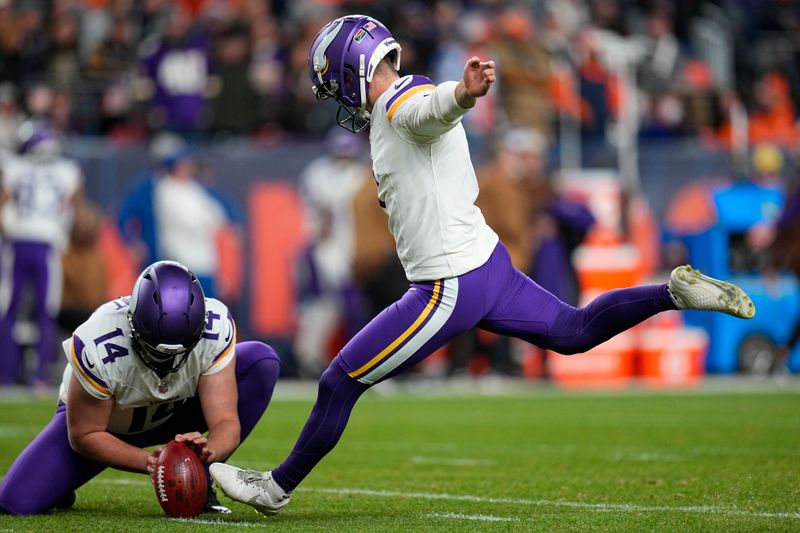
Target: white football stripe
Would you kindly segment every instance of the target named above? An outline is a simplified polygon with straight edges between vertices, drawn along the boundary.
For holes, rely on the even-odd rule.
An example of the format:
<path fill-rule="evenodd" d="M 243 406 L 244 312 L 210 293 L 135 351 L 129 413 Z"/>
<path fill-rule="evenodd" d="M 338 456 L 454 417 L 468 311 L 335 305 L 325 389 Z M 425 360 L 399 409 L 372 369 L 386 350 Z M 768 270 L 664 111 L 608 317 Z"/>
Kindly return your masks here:
<path fill-rule="evenodd" d="M 430 500 L 456 501 L 493 504 L 574 508 L 605 512 L 641 512 L 664 513 L 715 514 L 720 515 L 759 518 L 775 518 L 800 520 L 800 511 L 749 511 L 730 506 L 716 506 L 712 505 L 696 506 L 647 505 L 630 503 L 600 503 L 537 499 L 483 497 L 472 495 L 457 495 L 445 493 L 409 492 L 365 489 L 343 488 L 313 488 L 301 487 L 299 491 L 344 495 L 356 495 L 393 498 L 399 497 Z M 147 480 L 121 478 L 98 480 L 97 483 L 120 485 L 140 485 L 149 484 Z"/>
<path fill-rule="evenodd" d="M 168 520 L 175 522 L 181 522 L 196 525 L 196 524 L 220 526 L 225 527 L 264 528 L 266 523 L 248 522 L 240 522 L 220 520 L 203 519 L 193 518 L 195 519 L 179 518 L 172 518 Z"/>
<path fill-rule="evenodd" d="M 347 495 L 359 495 L 381 497 L 401 497 L 432 500 L 463 501 L 479 503 L 518 505 L 563 507 L 601 511 L 632 512 L 650 512 L 716 514 L 731 516 L 774 518 L 800 519 L 800 511 L 752 511 L 742 510 L 735 507 L 711 506 L 681 506 L 647 505 L 628 503 L 599 503 L 536 499 L 508 498 L 495 498 L 470 495 L 457 495 L 442 493 L 407 492 L 365 489 L 331 488 L 302 488 L 302 491 Z"/>
<path fill-rule="evenodd" d="M 450 512 L 437 512 L 433 513 L 426 513 L 422 517 L 439 518 L 479 521 L 494 522 L 517 522 L 521 519 L 512 517 L 502 517 L 490 515 L 478 514 L 466 514 Z"/>
<path fill-rule="evenodd" d="M 407 343 L 369 372 L 357 379 L 363 383 L 371 384 L 379 380 L 398 367 L 410 358 L 437 333 L 442 329 L 454 311 L 458 298 L 458 278 L 444 279 L 441 285 L 441 300 L 437 308 L 433 311 L 433 315 L 423 327 L 413 334 Z"/>
<path fill-rule="evenodd" d="M 434 457 L 412 456 L 409 461 L 414 464 L 429 465 L 463 466 L 492 466 L 496 464 L 494 461 L 488 460 L 469 458 L 456 458 Z"/>

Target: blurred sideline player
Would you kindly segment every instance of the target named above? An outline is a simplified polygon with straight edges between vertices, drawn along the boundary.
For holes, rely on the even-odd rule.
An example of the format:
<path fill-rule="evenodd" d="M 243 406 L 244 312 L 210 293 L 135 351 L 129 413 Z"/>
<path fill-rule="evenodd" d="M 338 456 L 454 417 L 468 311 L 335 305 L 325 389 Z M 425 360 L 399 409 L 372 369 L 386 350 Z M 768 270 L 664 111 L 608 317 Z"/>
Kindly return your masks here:
<path fill-rule="evenodd" d="M 108 467 L 147 474 L 154 466 L 159 450 L 150 452 L 141 448 L 164 443 L 172 439 L 192 442 L 204 463 L 225 460 L 250 433 L 268 405 L 279 374 L 280 361 L 271 347 L 259 342 L 236 343 L 236 326 L 224 303 L 205 297 L 197 278 L 180 263 L 165 261 L 148 266 L 138 277 L 131 296 L 105 303 L 62 344 L 69 362 L 65 369 L 56 413 L 47 426 L 17 458 L 0 485 L 0 510 L 8 514 L 24 515 L 44 513 L 56 507 L 70 507 L 75 500 L 75 490 Z M 230 512 L 218 504 L 213 489 L 209 491 L 206 511 Z"/>
<path fill-rule="evenodd" d="M 82 178 L 78 167 L 73 161 L 60 156 L 60 143 L 54 131 L 42 123 L 33 121 L 24 124 L 20 129 L 21 143 L 18 156 L 10 156 L 3 161 L 0 200 L 2 207 L 1 221 L 4 238 L 0 263 L 0 384 L 15 384 L 19 376 L 22 357 L 21 348 L 15 339 L 14 327 L 28 290 L 32 292 L 31 320 L 35 323 L 38 335 L 36 345 L 38 360 L 33 381 L 35 388 L 46 386 L 49 368 L 56 350 L 55 341 L 55 318 L 60 304 L 62 284 L 60 257 L 68 242 L 75 201 L 80 193 Z"/>
<path fill-rule="evenodd" d="M 343 321 L 347 339 L 351 338 L 364 324 L 358 291 L 353 274 L 354 229 L 353 199 L 362 183 L 368 167 L 363 159 L 364 146 L 360 140 L 335 126 L 328 134 L 326 140 L 327 153 L 311 162 L 301 176 L 300 189 L 307 213 L 309 238 L 310 242 L 303 259 L 302 270 L 305 274 L 305 289 L 301 295 L 301 309 L 298 315 L 298 332 L 295 338 L 294 349 L 301 375 L 317 379 L 327 365 L 327 342 Z"/>
<path fill-rule="evenodd" d="M 460 119 L 488 91 L 495 78 L 494 63 L 473 57 L 465 64 L 463 80 L 435 85 L 427 78 L 415 75 L 400 77 L 400 46 L 379 21 L 363 16 L 347 16 L 332 21 L 321 30 L 312 45 L 309 62 L 315 92 L 319 98 L 332 98 L 340 104 L 340 124 L 356 133 L 370 126 L 370 144 L 379 200 L 388 213 L 390 229 L 411 286 L 401 300 L 378 315 L 344 347 L 320 378 L 317 401 L 289 457 L 271 472 L 243 470 L 220 463 L 211 464 L 210 473 L 225 494 L 270 515 L 279 512 L 289 501 L 291 493 L 339 440 L 356 400 L 370 387 L 413 366 L 456 335 L 474 326 L 496 333 L 518 337 L 539 346 L 566 354 L 581 353 L 659 312 L 684 308 L 714 310 L 749 319 L 756 312 L 748 296 L 736 286 L 709 278 L 686 266 L 674 269 L 669 283 L 610 291 L 583 308 L 575 308 L 557 299 L 512 266 L 509 255 L 474 204 L 479 190 Z"/>

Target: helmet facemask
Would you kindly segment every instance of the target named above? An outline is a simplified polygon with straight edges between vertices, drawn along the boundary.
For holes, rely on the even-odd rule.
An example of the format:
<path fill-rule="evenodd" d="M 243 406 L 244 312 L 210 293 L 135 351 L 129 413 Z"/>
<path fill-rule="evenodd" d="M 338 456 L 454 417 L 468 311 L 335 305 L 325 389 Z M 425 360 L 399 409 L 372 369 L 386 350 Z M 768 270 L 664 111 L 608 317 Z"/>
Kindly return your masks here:
<path fill-rule="evenodd" d="M 128 317 L 131 329 L 131 343 L 135 353 L 146 366 L 160 375 L 164 375 L 178 371 L 188 360 L 189 355 L 199 342 L 199 337 L 193 345 L 187 346 L 180 344 L 171 345 L 162 343 L 155 347 L 148 344 L 137 332 L 133 324 L 131 317 Z"/>

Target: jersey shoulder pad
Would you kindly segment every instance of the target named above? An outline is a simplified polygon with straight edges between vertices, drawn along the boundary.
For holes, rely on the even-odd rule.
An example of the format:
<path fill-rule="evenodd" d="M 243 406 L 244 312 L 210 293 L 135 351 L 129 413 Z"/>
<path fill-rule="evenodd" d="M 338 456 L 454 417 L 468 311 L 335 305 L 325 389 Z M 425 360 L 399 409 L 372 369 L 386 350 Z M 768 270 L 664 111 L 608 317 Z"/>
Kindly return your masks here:
<path fill-rule="evenodd" d="M 391 122 L 395 114 L 403 105 L 415 95 L 433 91 L 436 87 L 429 78 L 421 75 L 408 75 L 397 80 L 389 89 L 385 105 L 385 108 L 388 120 Z"/>
<path fill-rule="evenodd" d="M 92 333 L 86 328 L 79 327 L 75 332 L 72 337 L 64 342 L 64 347 L 68 361 L 76 377 L 86 391 L 95 398 L 102 399 L 108 399 L 113 395 L 104 366 L 100 359 L 99 354 L 90 337 Z"/>
<path fill-rule="evenodd" d="M 206 325 L 200 342 L 198 346 L 206 373 L 211 373 L 224 367 L 230 360 L 233 355 L 236 342 L 236 328 L 234 320 L 228 308 L 221 301 L 211 298 L 206 298 Z"/>
<path fill-rule="evenodd" d="M 127 315 L 130 300 L 125 296 L 102 305 L 91 315 L 89 319 L 77 328 L 71 338 L 63 343 L 67 358 L 77 378 L 88 392 L 97 398 L 106 399 L 112 395 L 115 382 L 124 374 L 128 363 L 128 356 L 132 355 L 129 337 L 130 332 Z"/>

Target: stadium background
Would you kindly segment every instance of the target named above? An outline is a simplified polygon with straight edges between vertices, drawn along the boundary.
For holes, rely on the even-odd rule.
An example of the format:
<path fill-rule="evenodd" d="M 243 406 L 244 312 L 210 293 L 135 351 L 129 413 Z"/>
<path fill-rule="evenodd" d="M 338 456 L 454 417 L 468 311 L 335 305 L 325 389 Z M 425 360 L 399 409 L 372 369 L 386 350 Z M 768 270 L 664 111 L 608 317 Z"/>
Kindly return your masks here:
<path fill-rule="evenodd" d="M 488 102 L 465 119 L 478 175 L 493 168 L 500 152 L 546 139 L 547 173 L 561 196 L 590 205 L 597 223 L 572 258 L 585 300 L 599 290 L 665 278 L 672 265 L 688 260 L 714 275 L 733 279 L 753 294 L 760 313 L 755 321 L 669 313 L 581 357 L 548 356 L 518 342 L 504 347 L 514 362 L 511 369 L 493 365 L 497 338 L 471 338 L 436 355 L 411 379 L 391 381 L 364 396 L 340 444 L 298 490 L 288 511 L 264 523 L 239 503 L 224 520 L 165 521 L 145 477 L 109 470 L 79 490 L 74 510 L 27 518 L 0 516 L 0 530 L 212 531 L 269 526 L 289 530 L 428 530 L 720 531 L 796 531 L 798 459 L 798 354 L 782 352 L 800 312 L 797 284 L 788 266 L 749 244 L 752 229 L 771 225 L 797 184 L 800 141 L 800 4 L 795 0 L 479 0 L 424 2 L 305 0 L 0 0 L 0 145 L 3 155 L 16 150 L 20 126 L 30 119 L 58 130 L 66 156 L 77 161 L 84 175 L 85 203 L 101 217 L 87 255 L 105 276 L 77 275 L 99 300 L 128 293 L 143 255 L 138 242 L 126 242 L 118 218 L 139 184 L 161 171 L 165 157 L 192 157 L 199 165 L 197 176 L 225 207 L 229 223 L 215 239 L 222 259 L 216 289 L 237 317 L 240 339 L 266 339 L 283 355 L 286 378 L 297 377 L 298 330 L 310 293 L 304 260 L 315 229 L 308 219 L 304 178 L 310 164 L 336 149 L 335 106 L 315 103 L 306 71 L 308 44 L 323 23 L 342 13 L 368 13 L 387 23 L 403 46 L 403 73 L 425 73 L 436 81 L 458 77 L 465 57 L 473 52 L 499 60 L 499 80 Z M 14 332 L 27 349 L 27 366 L 16 387 L 0 388 L 0 469 L 2 473 L 49 420 L 64 359 L 54 353 L 50 387 L 29 392 L 35 332 L 23 314 Z M 291 448 L 314 400 L 314 383 L 282 379 L 266 415 L 232 461 L 245 468 L 271 469 Z M 344 144 L 362 169 L 370 219 L 379 257 L 394 256 L 374 194 L 365 145 Z M 180 51 L 164 70 L 148 70 L 149 61 L 172 39 Z M 467 345 L 467 379 L 437 379 L 453 373 L 448 362 Z M 403 290 L 402 273 L 388 263 L 376 284 Z M 157 147 L 165 131 L 181 136 L 189 145 L 166 154 Z M 329 358 L 349 332 L 342 322 L 323 342 Z M 177 89 L 171 100 L 160 84 Z"/>
<path fill-rule="evenodd" d="M 232 222 L 220 238 L 220 293 L 234 308 L 243 338 L 255 337 L 274 342 L 285 357 L 289 374 L 295 374 L 292 351 L 304 286 L 299 266 L 310 236 L 299 181 L 308 163 L 326 153 L 325 135 L 334 125 L 335 106 L 315 105 L 307 77 L 306 50 L 321 24 L 340 13 L 365 12 L 386 22 L 403 46 L 403 72 L 422 72 L 436 80 L 457 77 L 466 54 L 476 53 L 499 60 L 499 81 L 493 96 L 465 121 L 477 166 L 490 165 L 505 132 L 515 128 L 535 129 L 547 139 L 548 172 L 563 193 L 591 204 L 598 222 L 574 260 L 584 294 L 657 278 L 684 258 L 717 275 L 743 277 L 748 288 L 767 295 L 759 319 L 772 324 L 776 309 L 789 310 L 786 327 L 737 330 L 740 326 L 723 318 L 721 324 L 690 317 L 689 322 L 711 334 L 709 370 L 728 373 L 740 369 L 739 359 L 770 358 L 787 339 L 797 307 L 792 278 L 784 276 L 778 291 L 766 291 L 764 253 L 741 246 L 748 227 L 772 221 L 779 215 L 784 190 L 793 188 L 799 137 L 796 108 L 800 97 L 800 14 L 792 0 L 691 2 L 658 0 L 414 2 L 122 1 L 0 1 L 2 35 L 0 140 L 13 152 L 19 125 L 26 119 L 44 120 L 61 134 L 66 155 L 77 160 L 85 176 L 85 196 L 100 208 L 105 221 L 97 245 L 108 273 L 106 295 L 126 293 L 139 266 L 116 224 L 120 207 L 138 179 L 158 168 L 150 144 L 165 131 L 185 138 L 200 168 L 198 178 L 218 191 Z M 755 183 L 769 191 L 752 218 L 725 222 L 714 197 L 727 184 Z M 617 374 L 641 374 L 643 341 L 636 340 L 633 353 L 616 357 Z M 741 261 L 704 257 L 702 252 L 718 237 L 732 244 Z M 538 377 L 537 354 L 514 352 L 522 375 Z M 743 356 L 740 346 L 750 335 L 764 333 L 763 337 Z M 329 358 L 346 331 L 328 343 Z M 704 356 L 710 346 L 702 338 L 697 348 Z M 368 167 L 363 146 L 359 148 L 366 175 Z M 699 217 L 695 200 L 708 212 Z"/>

